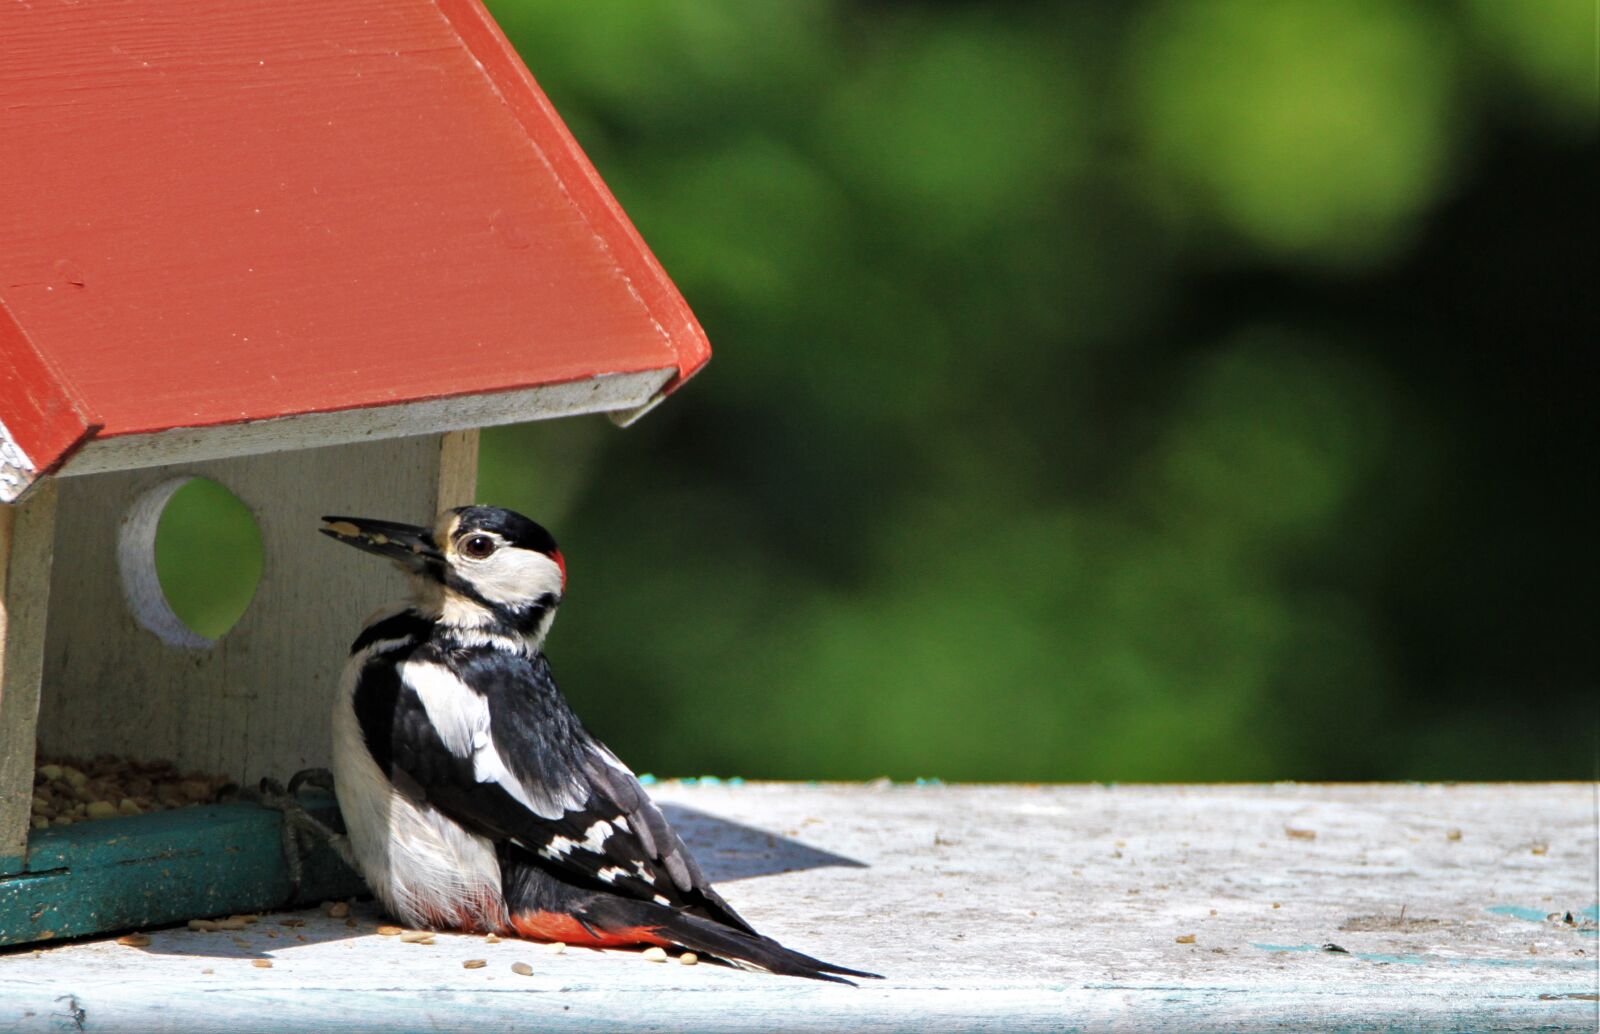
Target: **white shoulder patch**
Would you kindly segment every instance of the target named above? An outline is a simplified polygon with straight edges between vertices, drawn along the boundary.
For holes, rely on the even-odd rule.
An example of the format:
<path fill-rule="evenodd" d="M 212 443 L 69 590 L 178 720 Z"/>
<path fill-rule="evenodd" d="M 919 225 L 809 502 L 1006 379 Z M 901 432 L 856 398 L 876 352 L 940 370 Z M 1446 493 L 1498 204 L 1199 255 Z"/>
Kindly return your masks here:
<path fill-rule="evenodd" d="M 458 757 L 467 757 L 474 753 L 480 736 L 486 738 L 489 725 L 488 703 L 482 696 L 469 688 L 444 666 L 423 661 L 407 661 L 399 665 L 399 673 L 404 684 L 415 692 L 421 701 L 430 721 L 446 747 Z"/>
<path fill-rule="evenodd" d="M 452 755 L 472 759 L 474 778 L 480 783 L 498 785 L 540 818 L 556 819 L 583 804 L 583 796 L 576 786 L 529 786 L 512 772 L 496 748 L 491 732 L 491 716 L 487 699 L 465 684 L 443 665 L 423 661 L 407 661 L 398 666 L 402 683 L 416 693 L 441 740 Z"/>

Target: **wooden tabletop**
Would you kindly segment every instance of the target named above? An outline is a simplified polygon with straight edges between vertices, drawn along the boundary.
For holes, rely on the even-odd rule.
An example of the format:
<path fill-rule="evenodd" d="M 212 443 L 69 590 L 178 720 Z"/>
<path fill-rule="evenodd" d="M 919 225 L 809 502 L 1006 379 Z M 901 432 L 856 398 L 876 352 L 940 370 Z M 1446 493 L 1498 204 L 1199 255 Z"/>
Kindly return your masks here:
<path fill-rule="evenodd" d="M 1598 1011 L 1596 785 L 1004 786 L 736 784 L 701 780 L 652 787 L 727 898 L 762 931 L 808 953 L 887 976 L 854 989 L 701 964 L 651 963 L 636 953 L 587 951 L 447 934 L 420 944 L 376 932 L 383 919 L 372 904 L 357 905 L 350 921 L 315 910 L 268 915 L 238 931 L 154 930 L 143 947 L 105 939 L 0 955 L 0 1028 L 30 1031 L 503 1030 L 958 1030 L 1371 1028 L 1595 1030 Z"/>

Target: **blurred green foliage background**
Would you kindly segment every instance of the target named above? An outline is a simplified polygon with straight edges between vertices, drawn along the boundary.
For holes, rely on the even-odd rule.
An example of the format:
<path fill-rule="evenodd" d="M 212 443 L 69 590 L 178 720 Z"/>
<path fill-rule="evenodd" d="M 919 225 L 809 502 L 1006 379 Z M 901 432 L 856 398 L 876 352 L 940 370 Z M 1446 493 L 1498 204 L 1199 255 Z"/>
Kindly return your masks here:
<path fill-rule="evenodd" d="M 1440 2 L 1203 0 L 1017 5 L 704 0 L 490 1 L 490 7 L 708 330 L 714 362 L 666 405 L 626 432 L 595 418 L 485 432 L 479 497 L 541 519 L 563 543 L 573 582 L 548 652 L 578 712 L 639 771 L 760 777 L 1114 780 L 1592 778 L 1596 746 L 1593 508 L 1597 90 L 1592 0 Z M 241 600 L 194 601 L 190 623 L 226 625 Z M 163 537 L 220 534 L 172 510 Z"/>

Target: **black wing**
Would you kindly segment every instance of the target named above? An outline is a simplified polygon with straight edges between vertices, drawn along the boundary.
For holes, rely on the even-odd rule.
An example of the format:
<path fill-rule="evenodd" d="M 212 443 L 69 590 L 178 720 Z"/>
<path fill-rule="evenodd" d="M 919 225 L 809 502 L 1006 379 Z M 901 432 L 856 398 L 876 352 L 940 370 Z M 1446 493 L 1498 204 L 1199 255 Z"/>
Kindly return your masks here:
<path fill-rule="evenodd" d="M 563 698 L 542 655 L 528 658 L 491 650 L 441 652 L 425 647 L 374 658 L 362 675 L 354 701 L 370 751 L 401 792 L 429 804 L 472 831 L 501 843 L 504 849 L 572 884 L 683 908 L 751 933 L 753 929 L 714 891 L 680 839 L 629 769 L 584 729 Z"/>

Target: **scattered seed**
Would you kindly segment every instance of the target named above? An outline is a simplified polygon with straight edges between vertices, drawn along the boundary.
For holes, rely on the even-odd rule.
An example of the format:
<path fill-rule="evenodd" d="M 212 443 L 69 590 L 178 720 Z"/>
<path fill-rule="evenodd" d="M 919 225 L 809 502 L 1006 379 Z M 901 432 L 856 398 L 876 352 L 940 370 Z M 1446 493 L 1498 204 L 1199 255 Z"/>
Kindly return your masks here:
<path fill-rule="evenodd" d="M 658 946 L 652 946 L 644 950 L 642 954 L 645 960 L 656 963 L 662 963 L 666 962 L 668 957 L 664 949 Z"/>
<path fill-rule="evenodd" d="M 212 932 L 216 931 L 217 927 L 214 921 L 203 919 L 190 919 L 186 925 L 191 930 L 201 932 Z"/>
<path fill-rule="evenodd" d="M 434 933 L 430 931 L 406 931 L 400 934 L 401 943 L 410 943 L 433 944 Z"/>
<path fill-rule="evenodd" d="M 264 959 L 256 959 L 252 961 L 252 966 L 263 969 L 272 968 L 274 963 L 270 960 Z"/>
<path fill-rule="evenodd" d="M 564 942 L 556 941 L 545 944 L 545 950 L 551 954 L 561 954 L 565 952 L 567 946 Z"/>
<path fill-rule="evenodd" d="M 290 928 L 298 928 L 306 925 L 306 920 L 299 918 L 289 918 L 278 921 L 278 925 Z"/>
<path fill-rule="evenodd" d="M 477 969 L 484 968 L 487 964 L 486 960 L 482 959 L 471 959 L 463 961 L 463 968 L 468 969 Z"/>
<path fill-rule="evenodd" d="M 344 918 L 348 916 L 350 908 L 348 902 L 339 901 L 324 904 L 324 911 L 329 917 L 336 918 Z"/>
<path fill-rule="evenodd" d="M 697 964 L 699 960 L 698 955 L 693 952 L 685 952 L 678 957 L 679 964 L 687 966 L 692 966 Z"/>
<path fill-rule="evenodd" d="M 1217 910 L 1213 908 L 1209 910 L 1209 915 L 1214 916 L 1218 915 Z"/>
<path fill-rule="evenodd" d="M 132 947 L 143 947 L 147 946 L 151 943 L 151 939 L 147 934 L 139 933 L 131 933 L 117 938 L 117 943 L 121 945 Z"/>
<path fill-rule="evenodd" d="M 1180 935 L 1175 938 L 1176 943 L 1183 944 L 1194 944 L 1196 941 L 1196 935 L 1192 934 L 1186 934 L 1184 935 Z"/>
<path fill-rule="evenodd" d="M 1291 838 L 1310 840 L 1316 839 L 1317 835 L 1316 830 L 1305 829 L 1290 827 L 1285 827 L 1285 834 Z"/>
<path fill-rule="evenodd" d="M 1531 854 L 1538 856 L 1547 855 L 1549 850 L 1549 843 L 1539 842 L 1531 845 Z"/>
<path fill-rule="evenodd" d="M 485 942 L 491 944 L 500 943 L 500 938 L 496 933 L 490 932 L 485 937 Z"/>
<path fill-rule="evenodd" d="M 201 970 L 202 975 L 214 975 L 214 969 L 208 967 Z"/>
<path fill-rule="evenodd" d="M 390 925 L 380 925 L 376 931 L 380 936 L 394 936 L 402 934 L 402 929 L 396 926 Z"/>
<path fill-rule="evenodd" d="M 1278 909 L 1281 908 L 1281 903 L 1277 902 L 1272 902 L 1270 906 L 1274 909 Z"/>
<path fill-rule="evenodd" d="M 512 964 L 510 968 L 514 973 L 524 976 L 529 976 L 533 974 L 533 969 L 529 963 L 519 961 Z"/>
<path fill-rule="evenodd" d="M 1446 833 L 1446 839 L 1450 841 L 1460 841 L 1463 835 L 1461 830 L 1458 828 L 1451 828 Z"/>

